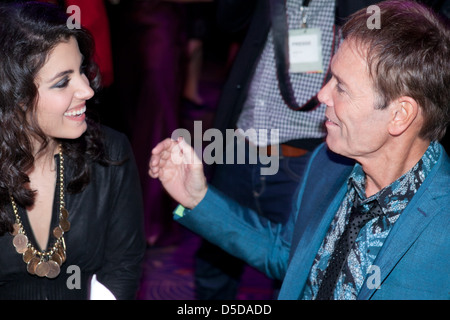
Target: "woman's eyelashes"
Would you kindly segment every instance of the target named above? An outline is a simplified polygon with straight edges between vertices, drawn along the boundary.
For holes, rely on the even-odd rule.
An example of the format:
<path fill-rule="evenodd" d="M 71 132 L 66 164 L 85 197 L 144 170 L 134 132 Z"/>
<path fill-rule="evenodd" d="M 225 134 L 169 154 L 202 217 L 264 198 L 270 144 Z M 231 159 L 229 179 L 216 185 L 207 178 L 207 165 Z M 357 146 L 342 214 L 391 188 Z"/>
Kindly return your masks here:
<path fill-rule="evenodd" d="M 70 81 L 70 78 L 69 77 L 65 77 L 59 81 L 54 85 L 53 84 L 52 88 L 56 88 L 58 89 L 67 87 Z"/>
<path fill-rule="evenodd" d="M 67 76 L 66 76 L 52 86 L 52 88 L 61 89 L 61 88 L 65 88 L 69 85 L 71 78 Z M 79 72 L 80 76 L 86 75 L 86 71 L 87 67 L 86 65 L 82 65 L 81 67 L 80 65 Z"/>

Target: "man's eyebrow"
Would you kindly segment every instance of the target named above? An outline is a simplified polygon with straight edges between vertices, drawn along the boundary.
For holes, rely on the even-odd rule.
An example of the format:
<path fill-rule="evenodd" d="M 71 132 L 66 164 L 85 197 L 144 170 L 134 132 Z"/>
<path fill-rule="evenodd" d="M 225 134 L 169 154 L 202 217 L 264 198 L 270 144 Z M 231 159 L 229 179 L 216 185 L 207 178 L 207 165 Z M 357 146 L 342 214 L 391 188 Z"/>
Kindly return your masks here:
<path fill-rule="evenodd" d="M 67 71 L 63 71 L 57 74 L 48 81 L 49 83 L 52 82 L 57 79 L 66 75 L 71 74 L 75 71 L 73 70 L 65 70 Z"/>

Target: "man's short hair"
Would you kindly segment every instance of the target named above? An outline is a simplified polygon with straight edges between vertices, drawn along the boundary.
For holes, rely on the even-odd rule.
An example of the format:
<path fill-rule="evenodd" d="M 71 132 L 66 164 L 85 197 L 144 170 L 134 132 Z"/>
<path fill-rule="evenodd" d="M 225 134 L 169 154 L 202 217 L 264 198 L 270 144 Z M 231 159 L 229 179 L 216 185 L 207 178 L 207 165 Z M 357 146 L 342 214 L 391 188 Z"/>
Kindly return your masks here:
<path fill-rule="evenodd" d="M 450 32 L 449 23 L 425 6 L 411 1 L 385 1 L 379 3 L 381 24 L 379 29 L 375 28 L 369 28 L 368 21 L 372 14 L 364 9 L 353 14 L 343 27 L 343 36 L 356 41 L 359 48 L 365 50 L 370 73 L 375 90 L 379 96 L 378 108 L 384 108 L 392 101 L 401 96 L 408 96 L 416 100 L 423 112 L 424 122 L 420 134 L 422 138 L 433 140 L 442 140 L 450 120 Z"/>

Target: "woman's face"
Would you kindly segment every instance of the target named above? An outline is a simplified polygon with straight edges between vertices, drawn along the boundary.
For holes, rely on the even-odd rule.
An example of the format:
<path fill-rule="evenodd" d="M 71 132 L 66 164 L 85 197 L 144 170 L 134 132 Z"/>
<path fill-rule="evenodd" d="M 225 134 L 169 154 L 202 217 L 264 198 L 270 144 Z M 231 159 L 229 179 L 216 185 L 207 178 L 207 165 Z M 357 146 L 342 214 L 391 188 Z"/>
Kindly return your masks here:
<path fill-rule="evenodd" d="M 49 56 L 47 61 L 38 73 L 35 81 L 38 88 L 38 102 L 36 108 L 36 114 L 38 123 L 43 132 L 51 138 L 75 139 L 81 136 L 85 131 L 87 127 L 85 119 L 86 103 L 94 94 L 87 78 L 82 69 L 83 56 L 80 52 L 76 39 L 71 37 L 69 41 L 59 43 L 52 51 Z"/>

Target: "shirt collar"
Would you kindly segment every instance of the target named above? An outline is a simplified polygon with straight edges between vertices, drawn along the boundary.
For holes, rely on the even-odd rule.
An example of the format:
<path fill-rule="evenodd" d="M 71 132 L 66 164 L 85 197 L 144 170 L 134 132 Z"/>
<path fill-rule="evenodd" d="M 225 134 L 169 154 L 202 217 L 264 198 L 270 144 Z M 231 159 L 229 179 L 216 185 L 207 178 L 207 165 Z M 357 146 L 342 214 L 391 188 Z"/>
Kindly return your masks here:
<path fill-rule="evenodd" d="M 354 190 L 359 198 L 360 202 L 364 204 L 377 200 L 380 206 L 385 214 L 391 211 L 401 211 L 416 192 L 440 157 L 441 151 L 438 142 L 431 142 L 423 156 L 410 170 L 395 181 L 367 199 L 365 193 L 365 184 L 366 176 L 360 164 L 356 163 L 348 180 L 348 188 Z"/>

